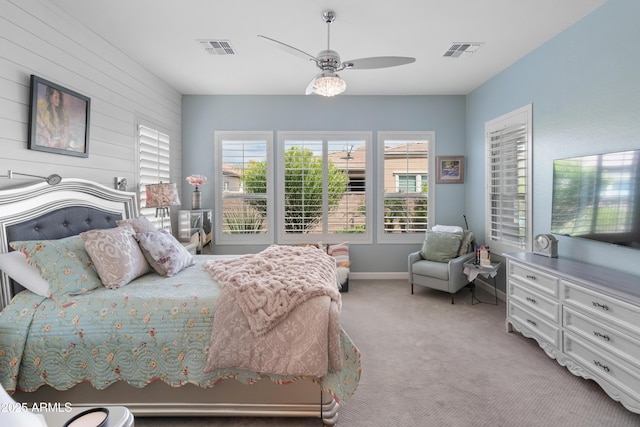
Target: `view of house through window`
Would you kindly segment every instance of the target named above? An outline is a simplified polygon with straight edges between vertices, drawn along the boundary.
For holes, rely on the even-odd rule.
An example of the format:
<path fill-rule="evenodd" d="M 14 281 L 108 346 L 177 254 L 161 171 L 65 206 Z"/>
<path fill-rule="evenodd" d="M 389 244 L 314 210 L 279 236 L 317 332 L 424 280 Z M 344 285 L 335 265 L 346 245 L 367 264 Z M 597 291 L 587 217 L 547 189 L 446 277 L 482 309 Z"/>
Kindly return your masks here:
<path fill-rule="evenodd" d="M 274 155 L 271 132 L 241 132 L 222 131 L 216 133 L 218 191 L 216 204 L 220 207 L 218 225 L 221 243 L 263 243 L 270 242 L 285 243 L 338 242 L 348 240 L 352 242 L 372 242 L 372 191 L 378 191 L 379 209 L 379 241 L 404 243 L 422 241 L 429 222 L 429 181 L 433 179 L 429 171 L 429 153 L 435 142 L 435 132 L 378 132 L 378 141 L 383 147 L 378 153 L 380 175 L 373 181 L 372 156 L 372 132 L 330 132 L 278 131 Z"/>
<path fill-rule="evenodd" d="M 269 224 L 268 219 L 271 214 L 270 188 L 271 182 L 271 168 L 270 149 L 272 138 L 269 132 L 255 133 L 240 133 L 227 132 L 217 134 L 218 151 L 220 160 L 218 178 L 221 188 L 219 203 L 221 214 L 221 239 L 225 241 L 225 236 L 246 236 L 256 238 L 260 236 L 266 236 L 269 232 Z"/>
<path fill-rule="evenodd" d="M 383 210 L 383 233 L 381 240 L 395 241 L 393 235 L 400 235 L 406 241 L 407 235 L 417 235 L 419 239 L 423 239 L 424 232 L 428 227 L 429 195 L 429 143 L 434 139 L 433 132 L 410 133 L 392 132 L 379 132 L 378 141 L 383 144 L 382 160 L 383 180 L 382 190 Z"/>
<path fill-rule="evenodd" d="M 344 238 L 353 241 L 368 239 L 370 235 L 368 228 L 367 189 L 367 150 L 370 143 L 370 133 L 361 133 L 355 132 L 338 134 L 310 132 L 305 133 L 282 132 L 278 134 L 279 159 L 282 165 L 278 172 L 279 213 L 278 220 L 281 241 L 286 242 L 307 241 L 312 234 L 316 240 L 335 241 L 342 239 L 344 234 L 350 235 Z"/>

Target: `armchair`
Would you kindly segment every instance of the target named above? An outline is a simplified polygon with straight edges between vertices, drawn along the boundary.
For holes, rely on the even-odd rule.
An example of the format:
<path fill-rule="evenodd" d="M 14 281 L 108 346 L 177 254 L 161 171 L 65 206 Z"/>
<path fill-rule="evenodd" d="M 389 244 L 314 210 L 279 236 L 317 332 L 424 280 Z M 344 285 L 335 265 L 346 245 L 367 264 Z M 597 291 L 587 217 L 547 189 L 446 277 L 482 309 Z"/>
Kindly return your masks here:
<path fill-rule="evenodd" d="M 438 231 L 437 226 L 426 232 L 425 242 L 421 251 L 409 254 L 408 261 L 409 282 L 412 295 L 414 291 L 414 284 L 450 293 L 452 298 L 450 303 L 454 304 L 455 293 L 468 284 L 467 276 L 463 272 L 463 264 L 474 258 L 475 239 L 471 231 L 458 232 Z"/>

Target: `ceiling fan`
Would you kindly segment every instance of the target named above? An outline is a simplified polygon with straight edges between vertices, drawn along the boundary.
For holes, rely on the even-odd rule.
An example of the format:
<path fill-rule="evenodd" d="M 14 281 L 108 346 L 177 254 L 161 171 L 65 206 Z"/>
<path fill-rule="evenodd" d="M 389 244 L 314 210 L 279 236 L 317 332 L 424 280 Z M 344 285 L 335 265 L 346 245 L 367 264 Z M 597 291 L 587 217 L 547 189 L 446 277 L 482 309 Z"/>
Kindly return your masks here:
<path fill-rule="evenodd" d="M 314 62 L 321 72 L 314 77 L 306 88 L 306 95 L 314 93 L 325 96 L 333 96 L 342 93 L 346 88 L 346 83 L 339 76 L 336 72 L 348 69 L 372 69 L 385 68 L 403 65 L 414 62 L 416 58 L 410 57 L 386 56 L 362 58 L 346 61 L 341 61 L 339 54 L 335 51 L 330 49 L 330 25 L 336 18 L 335 12 L 328 10 L 323 13 L 322 17 L 327 26 L 327 49 L 322 51 L 316 56 L 311 55 L 299 49 L 279 41 L 263 35 L 258 35 L 258 37 L 275 44 L 279 47 L 290 53 L 309 61 Z"/>

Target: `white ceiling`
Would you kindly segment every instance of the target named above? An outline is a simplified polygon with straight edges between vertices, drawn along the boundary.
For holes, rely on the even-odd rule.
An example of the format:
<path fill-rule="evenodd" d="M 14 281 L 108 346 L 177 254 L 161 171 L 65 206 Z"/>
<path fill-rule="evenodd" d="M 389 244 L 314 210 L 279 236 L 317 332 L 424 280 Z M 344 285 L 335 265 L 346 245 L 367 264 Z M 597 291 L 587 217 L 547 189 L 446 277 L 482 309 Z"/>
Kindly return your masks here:
<path fill-rule="evenodd" d="M 49 0 L 183 94 L 303 94 L 308 83 L 318 72 L 313 63 L 292 55 L 257 37 L 261 34 L 281 41 L 313 55 L 327 47 L 327 28 L 322 19 L 322 12 L 329 9 L 336 12 L 336 20 L 331 26 L 331 48 L 339 53 L 343 61 L 372 56 L 409 56 L 417 58 L 415 63 L 393 68 L 370 70 L 343 70 L 340 74 L 347 83 L 346 95 L 407 95 L 466 94 L 591 12 L 607 0 L 325 0 L 321 1 L 275 0 Z M 200 39 L 227 39 L 237 51 L 236 55 L 212 56 L 195 41 Z M 453 42 L 483 42 L 482 47 L 470 57 L 453 59 L 442 56 Z"/>

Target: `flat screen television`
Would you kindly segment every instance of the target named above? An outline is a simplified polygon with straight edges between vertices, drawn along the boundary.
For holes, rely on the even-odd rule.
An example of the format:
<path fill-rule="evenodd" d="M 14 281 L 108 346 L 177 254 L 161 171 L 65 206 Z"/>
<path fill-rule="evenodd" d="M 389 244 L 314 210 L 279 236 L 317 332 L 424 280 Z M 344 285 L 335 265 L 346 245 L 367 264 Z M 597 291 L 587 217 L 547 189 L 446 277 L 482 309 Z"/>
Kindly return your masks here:
<path fill-rule="evenodd" d="M 620 152 L 615 152 L 554 160 L 553 169 L 553 187 L 551 232 L 555 234 L 588 239 L 640 249 L 640 149 Z"/>

